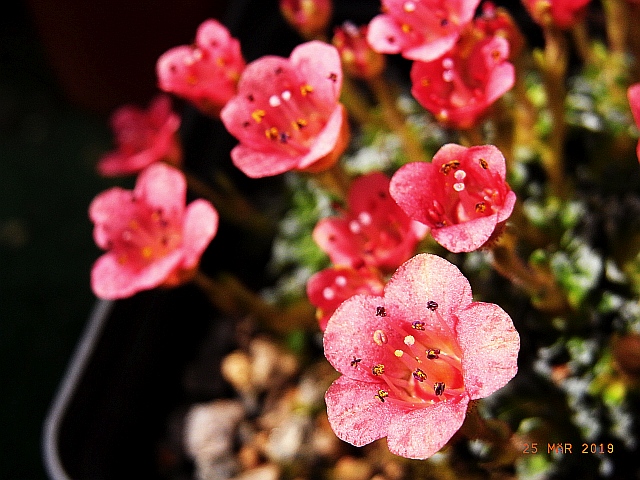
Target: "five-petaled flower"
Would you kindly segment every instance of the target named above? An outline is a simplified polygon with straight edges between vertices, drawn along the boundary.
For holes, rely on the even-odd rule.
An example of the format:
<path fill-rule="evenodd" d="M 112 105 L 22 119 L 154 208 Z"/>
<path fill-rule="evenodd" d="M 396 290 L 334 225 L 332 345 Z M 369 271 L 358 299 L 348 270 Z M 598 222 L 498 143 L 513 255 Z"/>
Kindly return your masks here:
<path fill-rule="evenodd" d="M 431 234 L 436 241 L 452 252 L 469 252 L 477 249 L 486 243 L 499 225 L 509 217 L 515 204 L 516 196 L 505 181 L 506 169 L 504 156 L 493 144 L 467 148 L 456 144 L 446 144 L 436 153 L 431 163 L 414 162 L 404 165 L 392 177 L 390 188 L 391 195 L 409 217 L 431 227 Z"/>
<path fill-rule="evenodd" d="M 180 124 L 180 117 L 172 111 L 171 100 L 167 95 L 158 95 L 151 102 L 147 111 L 132 105 L 126 105 L 119 108 L 111 115 L 110 121 L 116 145 L 115 150 L 103 156 L 99 161 L 97 167 L 100 174 L 104 176 L 117 176 L 133 174 L 137 173 L 153 163 L 161 160 L 176 165 L 180 165 L 182 161 L 182 150 L 178 136 L 178 131 Z"/>
<path fill-rule="evenodd" d="M 419 254 L 401 266 L 386 285 L 383 297 L 357 295 L 344 302 L 329 320 L 324 335 L 325 356 L 342 375 L 330 386 L 325 396 L 329 421 L 337 436 L 358 447 L 386 436 L 390 451 L 404 457 L 420 459 L 428 458 L 443 447 L 463 423 L 469 401 L 485 397 L 502 387 L 516 374 L 519 336 L 508 314 L 497 305 L 473 301 L 469 282 L 456 267 L 442 258 L 428 254 Z"/>
<path fill-rule="evenodd" d="M 633 117 L 636 125 L 639 130 L 640 128 L 640 83 L 636 83 L 628 88 L 627 94 Z M 637 146 L 637 155 L 640 162 L 640 140 Z"/>
<path fill-rule="evenodd" d="M 215 235 L 218 224 L 218 213 L 209 202 L 199 199 L 186 206 L 186 181 L 181 171 L 162 163 L 156 163 L 141 172 L 132 191 L 114 187 L 98 195 L 89 206 L 89 216 L 95 225 L 93 233 L 96 244 L 107 252 L 96 261 L 91 272 L 91 284 L 94 292 L 99 298 L 112 299 L 128 297 L 140 291 L 162 286 L 174 286 L 188 280 L 195 273 L 202 254 Z"/>
<path fill-rule="evenodd" d="M 348 194 L 348 208 L 343 216 L 320 219 L 312 234 L 314 239 L 321 249 L 328 254 L 334 265 L 346 265 L 357 268 L 364 265 L 392 272 L 401 264 L 413 255 L 417 244 L 427 233 L 425 226 L 410 219 L 389 195 L 389 178 L 380 171 L 358 177 L 353 181 Z"/>
<path fill-rule="evenodd" d="M 289 59 L 275 56 L 265 56 L 249 64 L 244 71 L 238 85 L 238 94 L 228 102 L 221 112 L 221 118 L 225 126 L 240 142 L 230 153 L 234 164 L 248 176 L 255 178 L 275 175 L 292 170 L 321 171 L 335 164 L 348 144 L 349 134 L 345 108 L 338 102 L 342 83 L 342 72 L 339 55 L 335 47 L 319 41 L 312 41 L 300 45 L 293 50 Z"/>
<path fill-rule="evenodd" d="M 509 54 L 509 44 L 506 39 L 498 36 L 489 36 L 477 35 L 475 29 L 470 29 L 451 50 L 440 58 L 429 62 L 414 62 L 410 74 L 412 85 L 412 94 L 421 105 L 432 113 L 438 121 L 448 126 L 461 129 L 473 127 L 488 107 L 513 86 L 515 79 L 515 70 L 513 65 L 507 61 Z"/>
<path fill-rule="evenodd" d="M 192 103 L 205 113 L 212 116 L 218 116 L 221 109 L 236 93 L 237 84 L 245 65 L 238 40 L 232 37 L 226 27 L 215 20 L 209 19 L 202 23 L 197 30 L 195 44 L 174 47 L 161 55 L 156 64 L 156 71 L 160 88 L 164 91 L 172 93 Z"/>
<path fill-rule="evenodd" d="M 406 58 L 411 60 L 430 61 L 439 57 L 452 48 L 456 42 L 461 32 L 472 19 L 480 0 L 462 0 L 453 2 L 444 0 L 382 0 L 383 14 L 377 16 L 369 23 L 368 40 L 373 49 L 381 53 L 393 54 L 400 53 Z"/>
<path fill-rule="evenodd" d="M 320 328 L 324 332 L 328 320 L 339 305 L 347 299 L 357 294 L 381 295 L 384 287 L 384 282 L 381 274 L 377 269 L 365 267 L 357 269 L 346 266 L 332 266 L 316 273 L 307 281 L 307 295 L 311 303 L 317 308 L 316 313 Z"/>

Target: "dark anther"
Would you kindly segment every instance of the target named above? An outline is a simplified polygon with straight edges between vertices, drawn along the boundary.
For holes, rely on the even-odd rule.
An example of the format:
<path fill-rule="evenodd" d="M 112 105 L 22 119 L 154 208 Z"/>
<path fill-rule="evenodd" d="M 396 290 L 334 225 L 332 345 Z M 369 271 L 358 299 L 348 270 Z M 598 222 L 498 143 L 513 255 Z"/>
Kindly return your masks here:
<path fill-rule="evenodd" d="M 429 310 L 433 311 L 437 310 L 438 306 L 438 305 L 435 301 L 429 300 L 426 305 Z"/>
<path fill-rule="evenodd" d="M 380 316 L 385 317 L 386 315 L 386 311 L 384 307 L 382 306 L 377 306 L 376 309 L 376 316 Z"/>
<path fill-rule="evenodd" d="M 353 356 L 353 358 L 350 363 L 352 367 L 353 367 L 357 368 L 358 364 L 363 360 L 360 358 L 356 358 L 356 356 Z"/>
<path fill-rule="evenodd" d="M 435 382 L 434 385 L 434 392 L 437 396 L 441 396 L 444 392 L 445 388 L 445 383 L 443 382 Z"/>

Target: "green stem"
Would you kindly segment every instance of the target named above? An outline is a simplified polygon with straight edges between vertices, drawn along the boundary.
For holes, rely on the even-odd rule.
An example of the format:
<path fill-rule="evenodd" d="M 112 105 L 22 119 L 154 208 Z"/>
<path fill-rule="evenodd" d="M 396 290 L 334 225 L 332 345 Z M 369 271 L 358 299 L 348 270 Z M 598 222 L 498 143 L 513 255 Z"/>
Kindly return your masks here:
<path fill-rule="evenodd" d="M 216 279 L 210 277 L 198 269 L 191 280 L 196 285 L 206 294 L 213 306 L 223 314 L 236 318 L 248 315 L 252 317 L 262 325 L 265 330 L 282 333 L 290 332 L 293 328 L 306 328 L 317 325 L 314 316 L 315 310 L 308 302 L 300 301 L 285 309 L 269 304 L 259 295 L 248 288 L 237 278 L 229 274 L 222 274 Z"/>
<path fill-rule="evenodd" d="M 261 213 L 254 208 L 248 201 L 227 182 L 223 184 L 222 193 L 214 189 L 208 184 L 189 172 L 183 171 L 187 181 L 188 189 L 198 196 L 207 199 L 212 202 L 222 218 L 223 218 L 231 223 L 258 234 L 262 236 L 267 236 L 272 235 L 275 229 L 274 223 Z"/>
<path fill-rule="evenodd" d="M 543 57 L 543 73 L 549 108 L 552 120 L 552 129 L 547 146 L 542 153 L 542 161 L 549 180 L 551 192 L 560 197 L 566 196 L 567 190 L 564 180 L 564 157 L 563 153 L 566 129 L 564 114 L 564 106 L 566 94 L 565 81 L 568 59 L 567 43 L 563 32 L 551 24 L 543 28 L 545 40 L 545 47 Z"/>
<path fill-rule="evenodd" d="M 384 119 L 388 126 L 393 132 L 397 133 L 401 140 L 406 154 L 410 162 L 426 162 L 427 160 L 425 153 L 418 139 L 408 126 L 404 114 L 398 108 L 396 102 L 397 97 L 392 87 L 386 82 L 382 76 L 378 76 L 368 80 L 369 84 L 377 99 L 382 109 Z"/>
<path fill-rule="evenodd" d="M 551 272 L 533 268 L 521 258 L 517 251 L 517 238 L 506 230 L 491 248 L 491 262 L 494 269 L 501 275 L 526 292 L 531 298 L 536 307 L 541 310 L 556 312 L 565 310 L 568 305 L 565 294 L 557 284 Z"/>

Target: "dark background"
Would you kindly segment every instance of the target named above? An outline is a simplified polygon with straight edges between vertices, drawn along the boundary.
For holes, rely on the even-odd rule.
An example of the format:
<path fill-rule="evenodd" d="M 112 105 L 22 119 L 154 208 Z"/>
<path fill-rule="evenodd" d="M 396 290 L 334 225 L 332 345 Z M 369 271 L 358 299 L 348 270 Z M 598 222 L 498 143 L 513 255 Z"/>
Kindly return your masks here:
<path fill-rule="evenodd" d="M 124 102 L 145 106 L 156 91 L 154 67 L 157 57 L 171 47 L 191 41 L 200 22 L 223 11 L 222 1 L 150 2 L 35 0 L 29 2 L 9 1 L 0 17 L 0 389 L 0 479 L 11 480 L 45 478 L 40 445 L 44 418 L 95 300 L 89 285 L 90 267 L 99 254 L 91 236 L 92 226 L 87 217 L 87 207 L 94 196 L 115 182 L 97 177 L 94 164 L 100 155 L 112 147 L 108 122 L 109 113 Z"/>

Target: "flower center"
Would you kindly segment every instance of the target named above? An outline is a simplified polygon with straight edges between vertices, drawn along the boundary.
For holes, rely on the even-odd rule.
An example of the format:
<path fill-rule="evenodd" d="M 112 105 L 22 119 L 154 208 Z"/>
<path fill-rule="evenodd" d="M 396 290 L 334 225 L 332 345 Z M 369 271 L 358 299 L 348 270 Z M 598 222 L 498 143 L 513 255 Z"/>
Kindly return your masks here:
<path fill-rule="evenodd" d="M 134 216 L 123 225 L 119 232 L 112 236 L 110 248 L 117 256 L 119 264 L 126 265 L 135 270 L 139 270 L 149 265 L 155 260 L 163 257 L 176 248 L 181 242 L 181 234 L 175 223 L 168 220 L 162 209 L 153 210 L 146 204 L 137 204 L 137 215 Z"/>
<path fill-rule="evenodd" d="M 376 396 L 380 401 L 389 401 L 411 408 L 417 408 L 440 401 L 457 398 L 465 391 L 461 363 L 461 350 L 451 331 L 437 310 L 438 306 L 435 302 L 429 302 L 428 307 L 439 330 L 428 328 L 423 321 L 414 321 L 407 329 L 393 320 L 389 322 L 390 330 L 400 335 L 391 335 L 383 330 L 375 330 L 372 341 L 392 354 L 393 364 L 377 363 L 371 366 L 371 373 L 376 379 L 384 381 L 386 388 L 381 388 Z M 376 316 L 387 316 L 384 307 L 377 307 Z"/>

